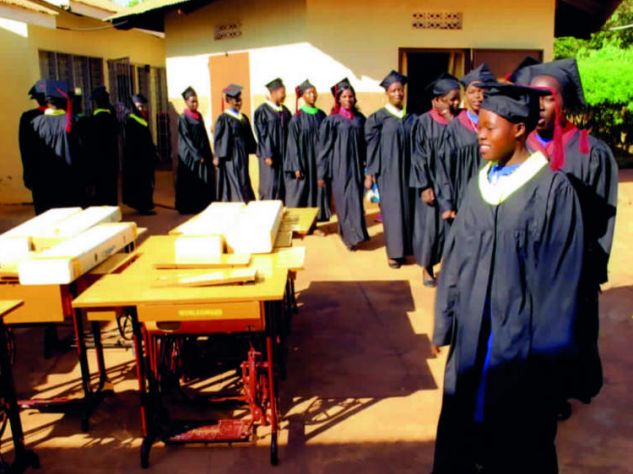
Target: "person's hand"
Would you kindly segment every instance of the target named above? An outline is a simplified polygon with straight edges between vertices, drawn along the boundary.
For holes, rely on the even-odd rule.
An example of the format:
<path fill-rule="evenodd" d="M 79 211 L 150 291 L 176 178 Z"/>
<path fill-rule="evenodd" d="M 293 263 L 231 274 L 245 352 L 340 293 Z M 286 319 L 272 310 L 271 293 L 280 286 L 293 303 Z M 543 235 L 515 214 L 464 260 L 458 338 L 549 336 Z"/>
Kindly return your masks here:
<path fill-rule="evenodd" d="M 367 190 L 370 190 L 372 187 L 374 182 L 372 176 L 369 175 L 365 177 L 364 185 Z"/>
<path fill-rule="evenodd" d="M 441 346 L 431 345 L 431 349 L 432 355 L 436 357 L 441 354 Z"/>
<path fill-rule="evenodd" d="M 326 183 L 325 180 L 321 179 L 320 178 L 317 182 L 318 187 L 320 188 L 324 188 L 326 187 Z"/>
<path fill-rule="evenodd" d="M 299 180 L 303 179 L 303 175 L 301 171 L 300 170 L 296 170 L 295 173 L 295 177 L 298 181 Z"/>
<path fill-rule="evenodd" d="M 213 165 L 217 167 L 219 166 L 220 162 L 219 158 L 215 157 L 213 160 Z"/>
<path fill-rule="evenodd" d="M 448 220 L 455 219 L 456 215 L 456 212 L 453 210 L 450 210 L 443 212 L 441 217 L 442 217 L 443 220 Z"/>
<path fill-rule="evenodd" d="M 271 157 L 268 157 L 264 159 L 265 164 L 270 167 L 274 166 L 273 165 L 273 161 Z"/>
<path fill-rule="evenodd" d="M 425 189 L 421 192 L 420 196 L 423 202 L 428 205 L 434 205 L 436 198 L 433 189 L 429 187 Z"/>

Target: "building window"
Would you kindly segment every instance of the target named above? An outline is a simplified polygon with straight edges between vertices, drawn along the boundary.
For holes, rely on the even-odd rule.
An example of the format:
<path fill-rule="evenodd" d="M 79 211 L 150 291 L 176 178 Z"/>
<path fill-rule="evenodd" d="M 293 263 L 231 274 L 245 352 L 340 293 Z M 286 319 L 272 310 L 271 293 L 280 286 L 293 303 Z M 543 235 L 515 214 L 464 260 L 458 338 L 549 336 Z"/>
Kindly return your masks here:
<path fill-rule="evenodd" d="M 104 78 L 103 59 L 95 57 L 82 56 L 39 50 L 40 70 L 43 79 L 59 80 L 64 81 L 68 84 L 71 90 L 81 89 L 81 104 L 75 102 L 74 107 L 81 107 L 81 110 L 75 110 L 79 113 L 90 113 L 92 109 L 90 98 L 91 91 L 96 87 L 104 84 Z"/>

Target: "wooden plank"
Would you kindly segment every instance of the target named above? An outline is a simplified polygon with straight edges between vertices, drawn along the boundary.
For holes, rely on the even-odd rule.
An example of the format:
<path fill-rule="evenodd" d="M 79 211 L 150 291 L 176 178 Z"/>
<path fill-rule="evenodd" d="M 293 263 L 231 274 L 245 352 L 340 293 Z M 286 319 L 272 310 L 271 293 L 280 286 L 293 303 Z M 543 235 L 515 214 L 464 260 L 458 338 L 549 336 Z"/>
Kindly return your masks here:
<path fill-rule="evenodd" d="M 23 305 L 5 317 L 4 321 L 7 325 L 18 324 L 60 323 L 65 320 L 66 314 L 61 286 L 56 285 L 34 286 L 24 286 L 15 281 L 11 283 L 7 282 L 0 283 L 0 299 L 18 299 L 24 301 Z"/>
<path fill-rule="evenodd" d="M 204 260 L 189 263 L 172 261 L 173 262 L 157 262 L 153 264 L 154 268 L 159 270 L 182 269 L 200 269 L 245 267 L 249 265 L 251 261 L 251 254 L 224 254 L 214 259 Z"/>
<path fill-rule="evenodd" d="M 132 252 L 130 253 L 118 253 L 113 255 L 109 258 L 94 268 L 90 271 L 90 275 L 100 276 L 117 272 L 117 271 L 130 263 L 138 257 L 138 252 Z"/>
<path fill-rule="evenodd" d="M 0 300 L 0 317 L 3 317 L 11 312 L 17 308 L 23 305 L 23 300 Z"/>
<path fill-rule="evenodd" d="M 318 208 L 286 208 L 282 222 L 282 229 L 291 231 L 303 236 L 307 235 L 316 222 L 319 210 Z"/>
<path fill-rule="evenodd" d="M 282 248 L 291 247 L 292 245 L 292 239 L 293 233 L 290 231 L 285 231 L 283 232 L 279 232 L 276 240 L 274 246 L 275 249 Z"/>
<path fill-rule="evenodd" d="M 178 287 L 201 287 L 227 285 L 254 282 L 256 278 L 256 269 L 231 269 L 229 270 L 222 270 L 211 272 L 207 272 L 200 274 L 193 274 L 183 273 L 172 275 L 158 276 L 151 285 L 154 287 L 160 288 L 177 286 Z"/>

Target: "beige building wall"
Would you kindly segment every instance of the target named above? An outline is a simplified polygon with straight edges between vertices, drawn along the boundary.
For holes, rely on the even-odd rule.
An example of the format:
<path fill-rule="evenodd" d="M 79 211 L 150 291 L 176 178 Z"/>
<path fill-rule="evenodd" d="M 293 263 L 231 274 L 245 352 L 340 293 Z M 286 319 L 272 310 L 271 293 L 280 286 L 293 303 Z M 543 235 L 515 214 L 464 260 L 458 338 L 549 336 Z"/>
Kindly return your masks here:
<path fill-rule="evenodd" d="M 30 87 L 40 76 L 38 50 L 44 50 L 79 55 L 99 57 L 104 59 L 104 75 L 106 82 L 108 77 L 106 60 L 129 56 L 132 63 L 163 67 L 165 63 L 164 39 L 136 31 L 121 31 L 110 28 L 102 29 L 108 25 L 99 21 L 62 12 L 57 17 L 57 29 L 31 25 L 24 22 L 0 18 L 0 71 L 2 71 L 3 86 L 0 90 L 0 100 L 3 105 L 4 113 L 0 115 L 0 141 L 3 155 L 0 161 L 0 204 L 31 202 L 31 194 L 22 184 L 22 169 L 18 146 L 18 125 L 20 114 L 25 110 L 35 107 L 35 103 L 28 99 L 27 92 Z M 69 29 L 95 29 L 92 31 L 70 31 Z"/>

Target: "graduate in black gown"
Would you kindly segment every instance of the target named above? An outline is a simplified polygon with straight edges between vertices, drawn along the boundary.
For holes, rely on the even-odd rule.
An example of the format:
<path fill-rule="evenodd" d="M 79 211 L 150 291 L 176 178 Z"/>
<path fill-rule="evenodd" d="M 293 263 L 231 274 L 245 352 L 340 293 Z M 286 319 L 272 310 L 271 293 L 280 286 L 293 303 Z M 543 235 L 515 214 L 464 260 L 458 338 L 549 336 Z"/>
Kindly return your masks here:
<path fill-rule="evenodd" d="M 34 132 L 32 122 L 34 118 L 43 114 L 47 108 L 46 98 L 44 93 L 45 81 L 39 81 L 32 86 L 28 93 L 31 99 L 37 102 L 37 107 L 26 111 L 20 116 L 19 125 L 19 146 L 23 168 L 23 181 L 26 188 L 32 191 L 34 175 L 36 171 L 34 167 L 35 158 L 34 153 Z"/>
<path fill-rule="evenodd" d="M 117 119 L 115 111 L 110 102 L 109 94 L 105 87 L 99 86 L 92 91 L 91 97 L 95 105 L 93 113 L 88 122 L 87 129 L 88 136 L 86 145 L 87 153 L 87 160 L 90 165 L 91 184 L 94 188 L 94 193 L 88 204 L 93 205 L 101 205 L 118 206 L 119 148 L 120 125 Z"/>
<path fill-rule="evenodd" d="M 277 78 L 265 85 L 270 93 L 267 101 L 256 109 L 254 115 L 254 122 L 257 139 L 257 155 L 259 159 L 259 196 L 261 200 L 284 200 L 285 193 L 284 178 L 284 163 L 285 149 L 287 141 L 288 125 L 291 118 L 291 113 L 283 104 L 286 97 L 286 89 L 281 79 Z"/>
<path fill-rule="evenodd" d="M 411 168 L 411 133 L 416 116 L 407 113 L 404 102 L 406 77 L 393 70 L 383 79 L 380 85 L 385 89 L 388 101 L 386 106 L 368 117 L 365 126 L 365 137 L 367 145 L 367 160 L 365 186 L 368 190 L 376 183 L 380 194 L 380 206 L 383 223 L 388 265 L 392 268 L 399 268 L 404 261 L 404 258 L 412 253 L 411 242 L 413 223 L 414 193 L 409 184 Z"/>
<path fill-rule="evenodd" d="M 123 187 L 123 203 L 135 209 L 142 215 L 151 215 L 155 214 L 154 208 L 153 195 L 155 180 L 155 167 L 157 160 L 157 151 L 152 138 L 147 119 L 149 115 L 147 99 L 140 93 L 132 97 L 133 109 L 127 116 L 124 125 Z"/>
<path fill-rule="evenodd" d="M 599 301 L 600 285 L 608 281 L 607 269 L 614 235 L 617 201 L 618 171 L 617 164 L 608 145 L 585 130 L 580 130 L 567 120 L 567 113 L 579 110 L 585 105 L 583 89 L 575 59 L 566 59 L 529 67 L 527 73 L 531 85 L 549 90 L 550 94 L 541 100 L 541 118 L 536 129 L 528 139 L 528 147 L 533 150 L 540 150 L 549 158 L 553 168 L 561 170 L 566 173 L 577 192 L 581 205 L 585 227 L 585 243 L 583 281 L 580 305 L 583 323 L 578 332 L 579 363 L 570 375 L 568 397 L 577 399 L 587 403 L 600 392 L 603 382 L 602 368 L 598 348 L 599 322 Z M 560 416 L 564 419 L 571 414 L 571 407 L 565 403 L 561 408 Z"/>
<path fill-rule="evenodd" d="M 243 202 L 247 203 L 255 199 L 249 173 L 249 154 L 255 154 L 257 146 L 248 117 L 240 112 L 242 105 L 241 91 L 243 87 L 232 84 L 223 89 L 223 98 L 228 106 L 217 119 L 214 129 L 214 144 L 215 158 L 214 163 L 217 167 L 217 200 L 224 202 Z"/>
<path fill-rule="evenodd" d="M 188 87 L 182 94 L 186 107 L 184 113 L 178 119 L 178 159 L 176 185 L 175 208 L 182 214 L 195 214 L 200 212 L 216 199 L 215 169 L 213 163 L 213 157 L 209 140 L 202 115 L 198 111 L 198 99 L 194 88 Z"/>
<path fill-rule="evenodd" d="M 366 146 L 364 136 L 365 117 L 357 110 L 355 92 L 346 77 L 331 88 L 335 103 L 330 115 L 322 122 L 319 134 L 319 151 L 317 162 L 319 186 L 325 188 L 329 181 L 331 184 L 338 223 L 339 233 L 344 244 L 351 250 L 355 250 L 359 244 L 369 239 L 365 221 L 363 202 L 363 170 L 366 164 Z"/>
<path fill-rule="evenodd" d="M 483 99 L 483 91 L 480 86 L 488 82 L 494 82 L 494 76 L 486 64 L 482 64 L 461 78 L 461 82 L 465 89 L 464 100 L 466 107 L 447 127 L 445 158 L 445 168 L 451 182 L 452 189 L 451 206 L 458 212 L 464 195 L 469 180 L 478 172 L 482 163 L 477 140 L 477 131 L 478 115 Z"/>
<path fill-rule="evenodd" d="M 564 173 L 553 171 L 541 152 L 530 153 L 524 142 L 539 118 L 539 91 L 508 84 L 489 84 L 480 112 L 478 137 L 485 165 L 467 187 L 462 206 L 450 230 L 437 292 L 433 341 L 434 346 L 450 345 L 445 374 L 443 402 L 438 427 L 433 473 L 545 474 L 558 472 L 555 439 L 557 426 L 556 405 L 563 388 L 562 378 L 575 354 L 575 332 L 578 321 L 577 300 L 582 270 L 583 236 L 582 214 L 576 192 Z"/>
<path fill-rule="evenodd" d="M 297 111 L 290 121 L 288 128 L 288 137 L 284 165 L 286 181 L 285 185 L 286 189 L 285 202 L 286 206 L 299 208 L 312 207 L 319 207 L 319 212 L 317 219 L 320 222 L 329 221 L 331 213 L 329 200 L 332 192 L 329 188 L 319 188 L 317 182 L 317 163 L 319 128 L 327 114 L 315 106 L 318 96 L 316 89 L 307 79 L 295 88 L 298 103 L 299 98 L 303 98 L 303 104 Z"/>
<path fill-rule="evenodd" d="M 82 166 L 79 139 L 75 126 L 76 122 L 72 114 L 72 108 L 67 84 L 62 81 L 46 80 L 45 85 L 45 92 L 47 104 L 47 108 L 43 114 L 34 118 L 31 123 L 33 127 L 32 162 L 32 177 L 31 181 L 35 212 L 39 214 L 53 208 L 79 206 L 83 205 L 83 181 L 81 171 Z"/>
<path fill-rule="evenodd" d="M 449 74 L 443 73 L 427 87 L 433 98 L 431 110 L 417 117 L 412 135 L 412 167 L 410 181 L 411 186 L 415 191 L 415 205 L 413 235 L 413 249 L 416 260 L 423 270 L 423 285 L 429 287 L 436 287 L 436 282 L 433 267 L 441 261 L 446 232 L 448 231 L 448 223 L 455 215 L 451 200 L 451 185 L 445 170 L 442 155 L 446 130 L 449 124 L 459 112 L 460 96 L 460 82 Z"/>

